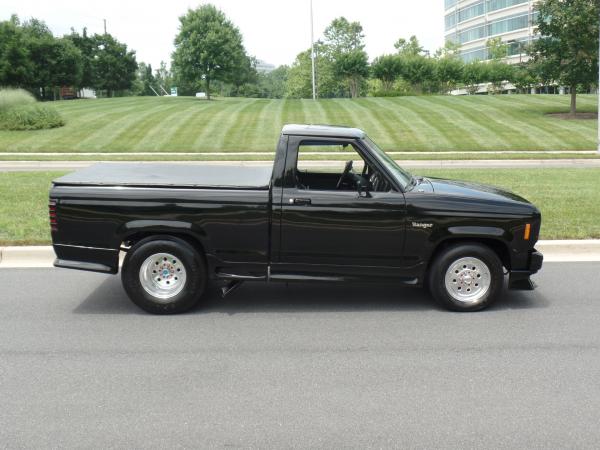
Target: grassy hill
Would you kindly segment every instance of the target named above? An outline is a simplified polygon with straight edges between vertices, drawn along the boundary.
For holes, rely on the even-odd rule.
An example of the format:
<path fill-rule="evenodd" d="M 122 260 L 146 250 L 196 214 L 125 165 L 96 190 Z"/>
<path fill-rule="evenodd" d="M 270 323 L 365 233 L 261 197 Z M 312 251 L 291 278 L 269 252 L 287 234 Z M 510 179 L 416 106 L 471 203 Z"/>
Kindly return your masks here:
<path fill-rule="evenodd" d="M 281 126 L 286 123 L 326 123 L 361 127 L 387 151 L 542 150 L 591 150 L 596 148 L 597 120 L 568 120 L 547 116 L 547 112 L 567 112 L 569 100 L 567 96 L 544 95 L 458 96 L 437 96 L 318 100 L 219 99 L 209 102 L 189 98 L 139 97 L 93 100 L 64 101 L 56 103 L 56 108 L 68 124 L 59 129 L 32 131 L 0 131 L 0 153 L 5 152 L 182 152 L 260 152 L 273 151 Z M 597 96 L 580 95 L 579 104 L 582 111 L 596 111 Z"/>

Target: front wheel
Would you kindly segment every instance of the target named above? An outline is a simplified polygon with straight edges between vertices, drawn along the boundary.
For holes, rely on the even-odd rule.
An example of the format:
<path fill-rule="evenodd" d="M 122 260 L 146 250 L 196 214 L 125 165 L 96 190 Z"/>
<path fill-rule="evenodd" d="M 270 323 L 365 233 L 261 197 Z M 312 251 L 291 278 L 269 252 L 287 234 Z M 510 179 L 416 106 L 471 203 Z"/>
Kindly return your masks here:
<path fill-rule="evenodd" d="M 478 244 L 459 244 L 444 249 L 433 262 L 429 275 L 429 289 L 434 298 L 443 306 L 451 310 L 465 312 L 482 310 L 492 304 L 501 294 L 504 278 L 502 264 L 495 252 L 488 247 Z"/>
<path fill-rule="evenodd" d="M 196 306 L 205 290 L 206 286 L 206 266 L 202 257 L 193 247 L 181 239 L 164 236 L 141 241 L 130 249 L 124 261 L 122 273 L 122 282 L 125 290 L 132 301 L 138 306 L 148 312 L 156 314 L 172 314 L 184 312 Z"/>

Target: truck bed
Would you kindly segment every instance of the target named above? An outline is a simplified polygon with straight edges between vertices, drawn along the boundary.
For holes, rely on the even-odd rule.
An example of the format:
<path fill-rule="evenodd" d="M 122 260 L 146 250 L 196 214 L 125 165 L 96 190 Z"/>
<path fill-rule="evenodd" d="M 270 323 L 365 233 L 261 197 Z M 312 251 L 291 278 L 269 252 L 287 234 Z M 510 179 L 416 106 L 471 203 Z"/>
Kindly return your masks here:
<path fill-rule="evenodd" d="M 145 163 L 131 163 L 127 164 L 101 163 L 74 172 L 54 180 L 54 185 L 103 186 L 160 187 L 241 189 L 253 189 L 268 190 L 271 178 L 272 168 L 264 166 L 218 165 L 177 164 Z"/>

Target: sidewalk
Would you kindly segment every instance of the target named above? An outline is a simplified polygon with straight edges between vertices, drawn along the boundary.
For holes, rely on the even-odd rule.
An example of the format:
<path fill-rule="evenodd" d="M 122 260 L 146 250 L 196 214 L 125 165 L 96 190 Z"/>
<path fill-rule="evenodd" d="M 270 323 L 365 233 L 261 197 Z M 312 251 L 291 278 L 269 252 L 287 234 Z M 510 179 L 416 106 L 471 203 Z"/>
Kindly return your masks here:
<path fill-rule="evenodd" d="M 537 243 L 536 248 L 544 254 L 544 262 L 592 262 L 596 261 L 600 262 L 600 239 L 596 240 L 542 240 Z M 52 267 L 55 255 L 51 246 L 26 246 L 22 247 L 0 247 L 0 269 L 5 268 L 41 268 Z"/>
<path fill-rule="evenodd" d="M 521 160 L 396 160 L 399 165 L 408 169 L 454 169 L 477 168 L 484 169 L 507 168 L 600 168 L 600 159 L 543 159 Z M 107 164 L 158 164 L 213 165 L 221 166 L 228 165 L 266 166 L 273 164 L 271 160 L 263 161 L 144 161 L 140 162 L 130 161 L 6 161 L 0 161 L 0 172 L 27 171 L 71 171 L 86 167 L 101 162 Z M 345 162 L 341 160 L 337 161 L 325 160 L 303 161 L 304 166 L 321 167 L 343 167 Z"/>

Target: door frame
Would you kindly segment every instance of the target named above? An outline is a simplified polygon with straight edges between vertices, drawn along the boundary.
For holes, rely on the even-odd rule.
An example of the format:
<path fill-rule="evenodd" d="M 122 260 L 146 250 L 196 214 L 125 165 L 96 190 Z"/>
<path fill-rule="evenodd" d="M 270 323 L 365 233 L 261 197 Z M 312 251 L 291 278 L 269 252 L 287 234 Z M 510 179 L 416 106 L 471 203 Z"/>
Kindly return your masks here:
<path fill-rule="evenodd" d="M 370 155 L 369 151 L 358 139 L 346 138 L 307 136 L 296 136 L 290 135 L 288 139 L 284 170 L 282 175 L 283 181 L 278 187 L 277 191 L 273 193 L 273 220 L 272 225 L 274 229 L 272 235 L 272 264 L 274 264 L 274 270 L 290 270 L 294 267 L 299 268 L 304 265 L 300 263 L 284 263 L 281 259 L 283 232 L 283 210 L 285 193 L 292 189 L 297 190 L 299 197 L 303 191 L 297 187 L 296 172 L 300 146 L 308 142 L 316 144 L 322 143 L 327 144 L 349 144 L 366 163 L 376 169 L 385 179 L 391 187 L 389 194 L 394 194 L 402 197 L 406 206 L 403 192 L 397 182 L 375 157 Z M 397 276 L 401 262 L 400 260 L 398 266 L 391 267 L 381 266 L 374 266 L 382 269 L 382 276 Z M 356 272 L 356 276 L 360 277 L 362 267 L 369 267 L 367 266 L 349 265 L 344 267 L 348 273 Z M 358 196 L 358 191 L 343 191 L 342 196 Z M 327 193 L 334 194 L 336 191 L 315 190 L 311 192 Z M 402 247 L 403 249 L 405 236 L 402 236 Z M 336 265 L 323 264 L 323 267 Z M 407 212 L 404 208 L 404 217 Z M 403 226 L 406 226 L 404 218 Z M 386 273 L 388 268 L 390 273 Z"/>

